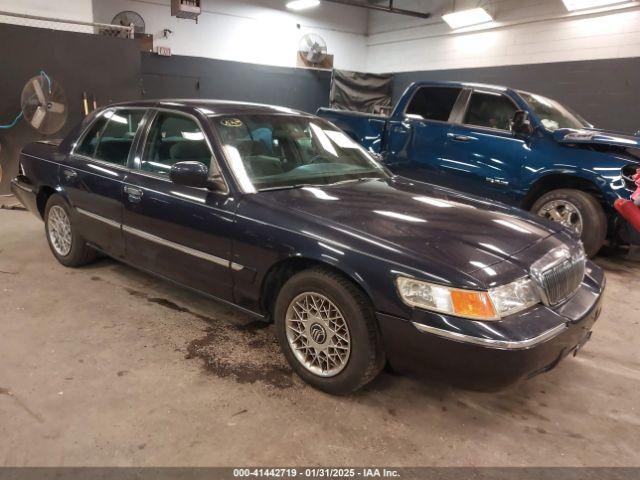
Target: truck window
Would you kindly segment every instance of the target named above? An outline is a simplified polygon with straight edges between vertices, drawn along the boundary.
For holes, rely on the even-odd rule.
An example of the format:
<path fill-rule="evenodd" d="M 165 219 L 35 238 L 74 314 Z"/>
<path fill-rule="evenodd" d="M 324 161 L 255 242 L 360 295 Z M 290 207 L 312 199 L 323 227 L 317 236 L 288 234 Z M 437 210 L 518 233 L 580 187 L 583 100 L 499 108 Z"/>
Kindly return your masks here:
<path fill-rule="evenodd" d="M 407 114 L 418 115 L 425 119 L 441 121 L 448 121 L 450 114 L 461 91 L 461 88 L 442 87 L 421 87 L 415 94 L 411 100 L 406 111 Z"/>
<path fill-rule="evenodd" d="M 465 117 L 464 123 L 469 125 L 485 127 L 509 131 L 511 130 L 511 121 L 517 108 L 511 100 L 502 94 L 489 92 L 474 92 L 470 99 Z"/>

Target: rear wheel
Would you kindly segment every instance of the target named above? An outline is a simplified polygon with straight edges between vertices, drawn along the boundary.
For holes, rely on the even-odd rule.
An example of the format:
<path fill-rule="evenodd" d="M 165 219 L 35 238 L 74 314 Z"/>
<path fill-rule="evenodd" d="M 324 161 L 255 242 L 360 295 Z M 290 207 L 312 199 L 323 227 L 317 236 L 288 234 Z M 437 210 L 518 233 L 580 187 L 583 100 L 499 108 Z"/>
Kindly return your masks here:
<path fill-rule="evenodd" d="M 348 394 L 360 388 L 375 378 L 383 367 L 385 359 L 373 309 L 367 297 L 350 281 L 338 274 L 321 268 L 314 268 L 295 275 L 284 285 L 278 295 L 274 313 L 277 336 L 284 355 L 295 372 L 305 381 L 316 388 L 332 394 Z"/>
<path fill-rule="evenodd" d="M 45 229 L 48 242 L 52 252 L 58 261 L 62 264 L 69 267 L 76 267 L 84 265 L 92 261 L 96 258 L 96 252 L 88 246 L 73 224 L 70 209 L 66 202 L 60 195 L 54 194 L 48 200 L 45 209 Z"/>
<path fill-rule="evenodd" d="M 546 219 L 559 223 L 572 230 L 579 235 L 584 245 L 585 251 L 589 257 L 594 256 L 604 244 L 607 232 L 607 219 L 601 205 L 593 195 L 583 191 L 572 189 L 558 189 L 547 193 L 538 199 L 531 208 L 532 212 Z"/>

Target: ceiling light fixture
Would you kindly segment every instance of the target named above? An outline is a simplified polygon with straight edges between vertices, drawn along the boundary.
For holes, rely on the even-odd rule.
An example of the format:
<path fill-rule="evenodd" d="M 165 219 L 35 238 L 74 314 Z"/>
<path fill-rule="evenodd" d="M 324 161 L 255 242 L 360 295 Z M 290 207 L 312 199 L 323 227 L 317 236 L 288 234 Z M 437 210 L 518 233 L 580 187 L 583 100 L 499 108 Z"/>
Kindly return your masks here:
<path fill-rule="evenodd" d="M 456 29 L 490 22 L 494 20 L 489 13 L 483 8 L 480 7 L 471 9 L 459 11 L 443 15 L 442 18 L 452 29 Z"/>
<path fill-rule="evenodd" d="M 611 6 L 623 3 L 629 3 L 629 0 L 562 0 L 567 10 L 572 11 L 588 9 L 593 9 L 603 7 Z"/>
<path fill-rule="evenodd" d="M 484 8 L 473 8 L 469 10 L 461 10 L 458 12 L 448 13 L 441 18 L 453 29 L 460 28 L 469 27 L 473 25 L 479 25 L 482 23 L 486 23 L 494 20 Z"/>
<path fill-rule="evenodd" d="M 320 4 L 320 0 L 293 0 L 286 3 L 286 8 L 293 10 L 302 10 L 310 8 L 316 7 Z"/>

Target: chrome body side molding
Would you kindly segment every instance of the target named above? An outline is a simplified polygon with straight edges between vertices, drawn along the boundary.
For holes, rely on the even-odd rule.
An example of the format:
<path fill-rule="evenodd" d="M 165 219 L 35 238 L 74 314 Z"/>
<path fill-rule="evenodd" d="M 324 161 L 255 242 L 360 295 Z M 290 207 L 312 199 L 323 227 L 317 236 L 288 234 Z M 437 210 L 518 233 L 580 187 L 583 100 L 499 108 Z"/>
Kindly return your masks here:
<path fill-rule="evenodd" d="M 120 223 L 80 208 L 76 208 L 77 212 L 88 217 L 124 231 L 131 234 L 155 243 L 180 251 L 189 255 L 197 257 L 224 267 L 228 267 L 235 271 L 243 270 L 244 266 L 223 258 L 212 255 L 165 239 L 146 232 Z"/>

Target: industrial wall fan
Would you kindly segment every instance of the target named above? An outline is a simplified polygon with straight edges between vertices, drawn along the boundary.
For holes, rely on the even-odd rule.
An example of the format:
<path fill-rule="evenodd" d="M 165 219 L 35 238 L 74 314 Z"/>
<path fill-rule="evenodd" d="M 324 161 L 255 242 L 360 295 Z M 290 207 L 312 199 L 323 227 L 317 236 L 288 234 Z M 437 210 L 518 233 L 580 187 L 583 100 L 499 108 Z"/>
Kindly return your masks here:
<path fill-rule="evenodd" d="M 310 33 L 303 36 L 300 40 L 298 50 L 298 57 L 304 66 L 330 68 L 332 63 L 332 56 L 327 54 L 327 46 L 325 40 L 317 34 Z M 329 60 L 329 66 L 327 64 Z"/>
<path fill-rule="evenodd" d="M 41 74 L 30 79 L 23 88 L 21 96 L 21 101 L 22 115 L 32 128 L 45 135 L 50 135 L 60 130 L 66 122 L 68 111 L 68 104 L 64 91 L 59 83 L 52 79 L 43 72 Z"/>
<path fill-rule="evenodd" d="M 146 26 L 145 22 L 143 18 L 139 13 L 132 11 L 123 11 L 114 16 L 110 24 L 128 27 L 133 26 L 134 28 L 134 33 L 139 34 L 145 33 Z"/>

